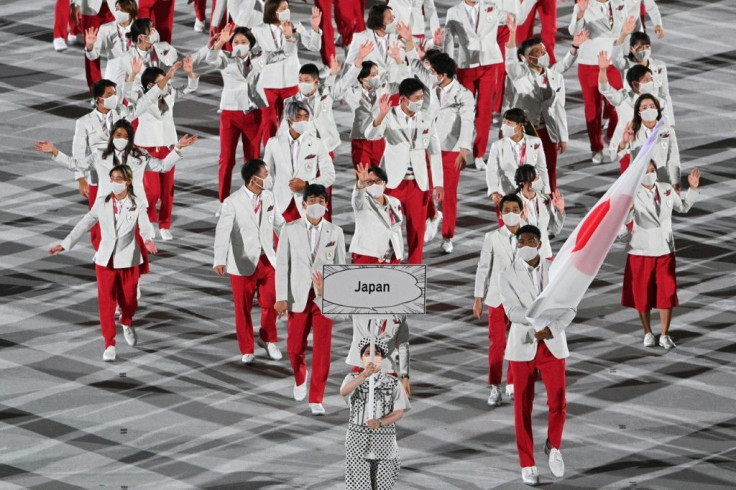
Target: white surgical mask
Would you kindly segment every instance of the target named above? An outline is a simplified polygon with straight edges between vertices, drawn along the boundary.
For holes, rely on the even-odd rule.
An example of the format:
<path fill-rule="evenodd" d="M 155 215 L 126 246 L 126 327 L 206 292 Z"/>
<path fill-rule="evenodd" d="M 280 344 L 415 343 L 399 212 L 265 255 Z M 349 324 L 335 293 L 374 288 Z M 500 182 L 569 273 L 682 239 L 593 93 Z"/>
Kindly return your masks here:
<path fill-rule="evenodd" d="M 392 34 L 397 32 L 397 21 L 394 19 L 391 23 L 384 27 L 387 34 Z"/>
<path fill-rule="evenodd" d="M 423 101 L 408 101 L 407 107 L 409 111 L 415 113 L 419 111 L 422 107 L 423 103 Z"/>
<path fill-rule="evenodd" d="M 116 108 L 118 104 L 118 98 L 116 94 L 114 94 L 102 100 L 103 104 L 102 104 L 105 109 L 112 110 Z"/>
<path fill-rule="evenodd" d="M 542 192 L 544 188 L 544 184 L 541 178 L 538 179 L 532 182 L 531 187 L 534 191 L 538 192 Z"/>
<path fill-rule="evenodd" d="M 152 30 L 148 36 L 149 42 L 149 43 L 154 44 L 160 42 L 160 36 L 157 30 Z"/>
<path fill-rule="evenodd" d="M 254 182 L 256 186 L 260 187 L 262 189 L 268 189 L 272 188 L 271 175 L 266 176 L 268 177 L 263 178 L 256 176 L 254 177 L 257 179 L 261 180 L 261 184 Z"/>
<path fill-rule="evenodd" d="M 126 148 L 128 144 L 128 140 L 124 138 L 114 138 L 113 141 L 113 145 L 117 151 L 121 151 L 121 152 Z"/>
<path fill-rule="evenodd" d="M 282 11 L 277 13 L 278 20 L 281 22 L 285 22 L 290 20 L 290 9 L 286 9 Z"/>
<path fill-rule="evenodd" d="M 113 14 L 114 14 L 115 19 L 118 24 L 122 24 L 130 20 L 130 14 L 126 12 L 116 10 Z"/>
<path fill-rule="evenodd" d="M 314 83 L 308 82 L 299 82 L 298 86 L 299 88 L 300 93 L 305 96 L 309 96 L 315 89 L 315 87 Z"/>
<path fill-rule="evenodd" d="M 536 66 L 540 67 L 545 68 L 549 67 L 550 62 L 550 58 L 548 53 L 545 53 L 545 54 L 537 58 Z"/>
<path fill-rule="evenodd" d="M 656 91 L 654 81 L 649 81 L 651 82 L 641 83 L 639 85 L 639 93 L 642 94 L 649 94 L 656 95 L 655 92 Z"/>
<path fill-rule="evenodd" d="M 640 116 L 643 121 L 647 122 L 651 122 L 656 120 L 658 115 L 658 112 L 656 108 L 649 108 L 645 110 L 640 112 Z"/>
<path fill-rule="evenodd" d="M 366 188 L 366 192 L 372 197 L 375 198 L 379 198 L 384 195 L 384 186 L 380 184 L 372 184 Z"/>
<path fill-rule="evenodd" d="M 374 90 L 378 88 L 381 84 L 380 77 L 376 76 L 368 79 L 367 80 L 369 87 Z"/>
<path fill-rule="evenodd" d="M 538 249 L 530 246 L 526 246 L 522 247 L 517 247 L 517 255 L 524 261 L 528 262 L 532 260 L 538 256 Z"/>
<path fill-rule="evenodd" d="M 513 212 L 509 212 L 502 215 L 502 218 L 505 225 L 512 227 L 518 226 L 521 222 L 521 215 Z"/>
<path fill-rule="evenodd" d="M 111 182 L 110 184 L 110 188 L 113 193 L 113 194 L 117 195 L 121 193 L 126 190 L 127 186 L 127 183 L 123 182 Z"/>
<path fill-rule="evenodd" d="M 306 210 L 307 216 L 313 219 L 319 219 L 323 217 L 326 212 L 326 207 L 320 204 L 308 204 Z"/>
<path fill-rule="evenodd" d="M 634 57 L 639 61 L 646 61 L 650 59 L 651 53 L 651 49 L 645 49 L 634 53 Z"/>
<path fill-rule="evenodd" d="M 301 135 L 311 131 L 313 127 L 313 121 L 299 121 L 292 123 L 292 129 Z"/>
<path fill-rule="evenodd" d="M 242 44 L 238 45 L 233 46 L 232 50 L 232 54 L 237 57 L 244 58 L 250 51 L 250 45 Z"/>
<path fill-rule="evenodd" d="M 511 126 L 505 123 L 503 123 L 501 129 L 503 138 L 509 138 L 513 137 L 516 131 L 516 126 Z"/>
<path fill-rule="evenodd" d="M 649 172 L 644 175 L 642 179 L 641 184 L 647 187 L 651 187 L 655 184 L 657 175 L 656 176 L 656 172 Z"/>

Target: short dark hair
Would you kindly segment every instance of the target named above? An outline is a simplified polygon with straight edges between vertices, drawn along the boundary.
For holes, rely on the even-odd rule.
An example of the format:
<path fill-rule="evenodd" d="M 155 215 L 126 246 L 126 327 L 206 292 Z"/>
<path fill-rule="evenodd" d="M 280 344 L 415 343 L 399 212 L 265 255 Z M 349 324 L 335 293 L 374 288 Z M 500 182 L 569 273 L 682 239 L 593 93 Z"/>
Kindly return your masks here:
<path fill-rule="evenodd" d="M 359 73 L 357 78 L 360 83 L 362 80 L 370 76 L 372 68 L 378 65 L 374 62 L 370 61 L 362 61 L 362 67 Z"/>
<path fill-rule="evenodd" d="M 95 83 L 92 87 L 92 94 L 95 99 L 99 98 L 104 96 L 105 91 L 107 87 L 116 87 L 116 83 L 110 80 L 106 79 L 101 79 Z"/>
<path fill-rule="evenodd" d="M 425 51 L 424 60 L 431 61 L 428 59 L 439 54 L 444 53 L 439 49 L 435 48 L 431 48 Z"/>
<path fill-rule="evenodd" d="M 158 67 L 147 67 L 143 72 L 141 76 L 141 85 L 144 92 L 146 92 L 149 90 L 148 85 L 150 84 L 154 84 L 159 75 L 164 76 L 166 75 L 162 69 Z"/>
<path fill-rule="evenodd" d="M 367 28 L 373 30 L 380 29 L 384 28 L 383 17 L 386 10 L 392 10 L 391 7 L 385 4 L 375 4 L 370 9 L 365 23 Z"/>
<path fill-rule="evenodd" d="M 378 178 L 384 182 L 387 182 L 388 180 L 387 174 L 386 174 L 385 170 L 381 168 L 376 166 L 372 166 L 367 169 L 367 172 L 372 173 Z"/>
<path fill-rule="evenodd" d="M 647 45 L 651 46 L 651 40 L 649 36 L 644 32 L 633 32 L 630 36 L 629 44 L 630 48 L 635 47 L 639 45 Z"/>
<path fill-rule="evenodd" d="M 409 97 L 419 90 L 424 91 L 425 87 L 423 83 L 415 77 L 411 77 L 403 80 L 399 85 L 398 91 L 400 96 Z"/>
<path fill-rule="evenodd" d="M 507 202 L 514 202 L 518 204 L 521 210 L 525 209 L 524 208 L 523 200 L 516 194 L 508 194 L 504 196 L 503 196 L 499 204 L 499 210 L 503 209 L 503 205 Z"/>
<path fill-rule="evenodd" d="M 299 74 L 310 75 L 315 79 L 319 79 L 319 68 L 315 64 L 311 63 L 307 63 L 302 66 L 299 71 Z"/>
<path fill-rule="evenodd" d="M 648 73 L 653 73 L 648 67 L 642 65 L 636 64 L 630 68 L 627 72 L 626 76 L 626 80 L 629 85 L 633 90 L 632 82 L 638 82 Z"/>
<path fill-rule="evenodd" d="M 276 12 L 280 5 L 282 1 L 286 1 L 288 5 L 288 0 L 266 0 L 264 5 L 263 18 L 263 22 L 266 24 L 273 24 L 279 22 L 278 17 Z"/>
<path fill-rule="evenodd" d="M 127 36 L 131 39 L 132 44 L 138 44 L 138 37 L 141 35 L 148 35 L 148 32 L 153 28 L 153 24 L 150 18 L 138 18 L 131 23 L 129 34 L 128 32 Z"/>
<path fill-rule="evenodd" d="M 251 51 L 256 43 L 255 37 L 249 28 L 242 26 L 234 28 L 231 40 L 233 39 L 235 35 L 242 35 L 246 37 L 249 42 Z"/>
<path fill-rule="evenodd" d="M 444 74 L 451 78 L 455 78 L 457 71 L 457 64 L 447 53 L 439 53 L 427 58 L 431 66 L 437 74 Z"/>
<path fill-rule="evenodd" d="M 241 175 L 245 185 L 249 185 L 248 184 L 254 175 L 255 176 L 259 172 L 262 167 L 266 166 L 266 163 L 260 159 L 252 158 L 247 161 L 241 168 Z"/>
<path fill-rule="evenodd" d="M 326 200 L 328 199 L 328 195 L 327 190 L 324 185 L 318 184 L 310 184 L 305 187 L 303 194 L 303 199 L 306 203 L 309 197 L 315 196 L 322 197 Z"/>
<path fill-rule="evenodd" d="M 517 232 L 516 231 L 516 236 L 519 237 L 524 234 L 532 234 L 536 237 L 538 241 L 542 242 L 542 236 L 540 230 L 536 226 L 527 224 L 528 225 L 521 226 Z"/>
<path fill-rule="evenodd" d="M 536 35 L 524 41 L 523 41 L 519 47 L 518 52 L 519 55 L 526 55 L 528 51 L 534 46 L 538 44 L 543 44 L 541 37 L 538 35 Z"/>

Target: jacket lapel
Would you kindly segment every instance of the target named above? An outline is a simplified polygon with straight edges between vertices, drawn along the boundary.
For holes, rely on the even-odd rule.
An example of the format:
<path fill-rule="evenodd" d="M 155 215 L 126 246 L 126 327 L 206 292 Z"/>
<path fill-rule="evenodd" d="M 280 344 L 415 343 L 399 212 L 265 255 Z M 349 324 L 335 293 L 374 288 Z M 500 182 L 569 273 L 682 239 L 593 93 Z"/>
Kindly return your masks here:
<path fill-rule="evenodd" d="M 256 214 L 251 201 L 248 195 L 245 190 L 245 188 L 241 188 L 237 195 L 237 200 L 240 204 L 245 210 L 245 214 L 250 221 L 258 228 L 259 224 Z M 241 223 L 241 228 L 245 228 L 244 223 Z M 263 207 L 263 203 L 262 201 L 261 207 Z"/>
<path fill-rule="evenodd" d="M 330 241 L 331 237 L 331 229 L 327 221 L 323 221 L 316 253 L 314 255 L 313 264 L 320 261 L 320 258 L 324 252 L 325 246 Z"/>

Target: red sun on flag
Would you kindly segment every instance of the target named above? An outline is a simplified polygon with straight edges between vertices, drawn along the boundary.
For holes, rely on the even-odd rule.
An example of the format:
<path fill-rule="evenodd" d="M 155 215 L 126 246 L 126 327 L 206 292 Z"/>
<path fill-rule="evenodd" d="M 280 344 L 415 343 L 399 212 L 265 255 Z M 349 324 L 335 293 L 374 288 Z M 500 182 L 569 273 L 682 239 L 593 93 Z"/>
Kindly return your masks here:
<path fill-rule="evenodd" d="M 584 248 L 607 214 L 610 209 L 610 199 L 597 205 L 596 207 L 588 216 L 578 232 L 576 239 L 575 246 L 571 252 L 575 252 Z"/>

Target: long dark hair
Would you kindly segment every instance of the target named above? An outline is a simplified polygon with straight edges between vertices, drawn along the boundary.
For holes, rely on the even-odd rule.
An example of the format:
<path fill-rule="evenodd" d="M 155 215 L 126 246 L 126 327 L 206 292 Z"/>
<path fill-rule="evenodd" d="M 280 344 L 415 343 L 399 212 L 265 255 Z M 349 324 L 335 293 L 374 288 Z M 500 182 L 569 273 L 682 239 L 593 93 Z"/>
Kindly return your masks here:
<path fill-rule="evenodd" d="M 136 205 L 135 200 L 135 195 L 133 185 L 133 172 L 131 167 L 123 164 L 124 165 L 116 165 L 110 170 L 109 174 L 110 178 L 115 171 L 120 172 L 125 180 L 129 182 L 129 184 L 126 190 L 131 199 L 134 207 Z M 105 197 L 105 202 L 109 202 L 114 194 L 111 192 Z"/>
<path fill-rule="evenodd" d="M 516 169 L 514 178 L 516 183 L 517 187 L 515 194 L 519 194 L 523 188 L 523 184 L 526 182 L 534 182 L 537 176 L 536 168 L 533 165 L 525 164 L 520 166 Z"/>
<path fill-rule="evenodd" d="M 125 35 L 130 39 L 133 44 L 138 44 L 138 36 L 143 35 L 148 36 L 150 31 L 153 27 L 153 22 L 148 18 L 137 18 L 132 22 L 130 26 L 130 31 Z"/>
<path fill-rule="evenodd" d="M 522 109 L 518 108 L 513 108 L 506 111 L 503 115 L 503 119 L 514 122 L 523 126 L 523 130 L 526 134 L 538 137 L 538 134 L 535 127 L 528 119 L 525 113 Z"/>
<path fill-rule="evenodd" d="M 143 156 L 143 152 L 135 147 L 134 139 L 135 131 L 131 123 L 125 119 L 120 119 L 113 124 L 106 149 L 102 153 L 103 160 L 112 154 L 113 156 L 114 165 L 123 165 L 127 163 L 129 155 L 139 159 Z M 114 135 L 116 130 L 121 128 L 126 131 L 128 138 L 128 143 L 122 154 L 122 161 L 118 160 L 113 143 Z"/>
<path fill-rule="evenodd" d="M 277 10 L 282 2 L 286 1 L 288 6 L 288 0 L 266 0 L 264 5 L 263 20 L 264 24 L 275 24 L 279 22 L 277 12 Z"/>
<path fill-rule="evenodd" d="M 640 106 L 643 101 L 647 99 L 653 101 L 658 112 L 657 121 L 662 118 L 662 111 L 661 106 L 658 99 L 654 95 L 646 93 L 648 94 L 643 94 L 638 97 L 634 105 L 634 114 L 632 122 L 632 129 L 635 135 L 637 134 L 642 125 L 642 120 L 640 114 Z"/>

